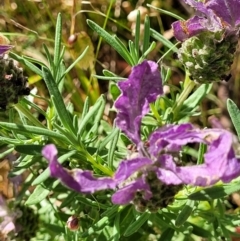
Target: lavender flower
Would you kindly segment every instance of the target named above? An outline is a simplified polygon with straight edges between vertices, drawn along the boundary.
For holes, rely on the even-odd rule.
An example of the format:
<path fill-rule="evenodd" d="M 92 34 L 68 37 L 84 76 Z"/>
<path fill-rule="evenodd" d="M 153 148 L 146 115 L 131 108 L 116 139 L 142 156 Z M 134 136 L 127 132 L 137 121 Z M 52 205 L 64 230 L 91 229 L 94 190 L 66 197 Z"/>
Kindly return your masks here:
<path fill-rule="evenodd" d="M 78 169 L 69 171 L 65 169 L 58 163 L 57 156 L 57 150 L 55 146 L 51 144 L 44 147 L 42 153 L 45 158 L 49 160 L 50 171 L 52 176 L 60 179 L 62 183 L 74 190 L 83 193 L 93 193 L 100 190 L 109 189 L 118 189 L 112 196 L 112 203 L 124 205 L 132 202 L 140 212 L 148 209 L 151 211 L 155 211 L 159 208 L 165 207 L 173 201 L 173 197 L 181 188 L 183 184 L 187 184 L 197 186 L 207 186 L 212 185 L 220 180 L 227 183 L 240 174 L 240 161 L 236 159 L 232 147 L 232 138 L 230 133 L 226 131 L 217 129 L 206 129 L 202 130 L 196 129 L 190 124 L 170 125 L 161 128 L 153 132 L 150 136 L 147 144 L 141 141 L 140 128 L 142 118 L 149 110 L 149 103 L 155 101 L 158 95 L 162 95 L 162 85 L 160 76 L 157 68 L 157 64 L 151 61 L 145 61 L 134 68 L 127 81 L 119 83 L 122 94 L 118 99 L 115 104 L 118 111 L 116 122 L 119 128 L 135 143 L 138 151 L 134 158 L 127 159 L 122 161 L 116 171 L 113 177 L 107 177 L 95 178 L 91 172 Z M 181 148 L 189 143 L 203 143 L 208 145 L 208 150 L 204 156 L 205 162 L 200 165 L 184 166 L 181 159 Z"/>
<path fill-rule="evenodd" d="M 178 21 L 172 24 L 174 35 L 177 39 L 183 43 L 178 55 L 180 60 L 185 66 L 190 73 L 192 79 L 201 82 L 220 81 L 218 80 L 227 79 L 237 46 L 240 24 L 240 17 L 238 10 L 240 7 L 240 0 L 224 0 L 220 1 L 216 0 L 211 0 L 203 2 L 198 2 L 194 0 L 184 0 L 187 4 L 196 9 L 196 15 L 186 21 Z"/>
<path fill-rule="evenodd" d="M 11 45 L 0 45 L 0 55 L 4 54 L 6 52 L 12 48 L 14 47 Z"/>
<path fill-rule="evenodd" d="M 0 236 L 1 240 L 5 240 L 6 237 L 9 237 L 10 233 L 11 233 L 17 230 L 15 223 L 15 221 L 20 215 L 21 217 L 21 212 L 20 212 L 17 210 L 16 212 L 12 212 L 8 207 L 7 204 L 2 196 L 0 194 Z"/>

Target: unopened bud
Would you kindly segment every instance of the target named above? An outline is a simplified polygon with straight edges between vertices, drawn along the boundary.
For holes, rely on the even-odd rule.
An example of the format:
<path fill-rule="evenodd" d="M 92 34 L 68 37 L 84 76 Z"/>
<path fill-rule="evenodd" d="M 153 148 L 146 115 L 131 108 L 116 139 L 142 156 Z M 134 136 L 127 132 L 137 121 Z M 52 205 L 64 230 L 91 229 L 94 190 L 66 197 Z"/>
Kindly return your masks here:
<path fill-rule="evenodd" d="M 70 230 L 75 231 L 73 230 L 78 230 L 79 226 L 79 218 L 74 215 L 72 216 L 70 216 L 67 221 L 67 226 Z"/>

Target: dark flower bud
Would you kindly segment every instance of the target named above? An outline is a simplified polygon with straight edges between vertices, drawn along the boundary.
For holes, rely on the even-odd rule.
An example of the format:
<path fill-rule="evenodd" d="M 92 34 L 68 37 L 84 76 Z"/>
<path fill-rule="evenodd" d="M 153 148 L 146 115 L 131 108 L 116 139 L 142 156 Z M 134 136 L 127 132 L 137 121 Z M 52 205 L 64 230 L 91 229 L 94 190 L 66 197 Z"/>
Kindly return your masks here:
<path fill-rule="evenodd" d="M 30 89 L 26 86 L 27 82 L 27 78 L 23 74 L 23 69 L 16 66 L 14 63 L 13 59 L 7 58 L 3 57 L 5 56 L 0 56 L 0 87 L 1 85 L 0 92 L 0 108 L 5 109 L 13 104 L 14 104 L 18 103 L 19 97 L 23 95 L 29 95 L 30 91 Z"/>
<path fill-rule="evenodd" d="M 67 221 L 67 226 L 69 229 L 73 231 L 78 230 L 79 226 L 79 218 L 74 215 L 72 216 L 70 216 Z"/>

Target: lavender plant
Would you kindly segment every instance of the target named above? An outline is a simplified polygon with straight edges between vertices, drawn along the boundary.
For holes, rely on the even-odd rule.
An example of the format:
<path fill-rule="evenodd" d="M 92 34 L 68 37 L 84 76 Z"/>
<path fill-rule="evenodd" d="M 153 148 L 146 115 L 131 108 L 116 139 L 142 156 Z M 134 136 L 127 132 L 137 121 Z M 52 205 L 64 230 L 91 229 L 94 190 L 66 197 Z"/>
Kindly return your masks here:
<path fill-rule="evenodd" d="M 109 71 L 103 71 L 104 76 L 95 76 L 111 82 L 110 92 L 114 100 L 112 111 L 117 113 L 112 125 L 102 119 L 106 103 L 104 94 L 90 107 L 89 98 L 85 100 L 82 113 L 76 112 L 71 103 L 65 104 L 63 97 L 64 92 L 63 83 L 66 75 L 83 56 L 89 52 L 87 47 L 71 66 L 65 67 L 63 59 L 65 50 L 61 43 L 62 18 L 59 13 L 56 26 L 54 54 L 50 54 L 48 47 L 43 45 L 49 64 L 10 52 L 7 63 L 13 63 L 13 59 L 21 63 L 24 68 L 29 68 L 43 79 L 49 92 L 49 97 L 34 96 L 43 100 L 47 103 L 47 110 L 30 101 L 29 97 L 22 97 L 26 92 L 20 94 L 17 86 L 17 99 L 5 102 L 3 108 L 10 104 L 13 108 L 8 109 L 9 121 L 0 121 L 0 141 L 7 149 L 7 154 L 13 149 L 20 154 L 10 175 L 15 176 L 16 197 L 10 209 L 4 200 L 0 199 L 0 233 L 4 239 L 8 240 L 133 240 L 231 240 L 240 224 L 238 212 L 228 212 L 228 195 L 239 191 L 240 160 L 234 149 L 233 134 L 226 130 L 214 128 L 199 128 L 191 122 L 191 117 L 199 114 L 199 104 L 209 92 L 214 81 L 220 81 L 229 73 L 237 43 L 237 36 L 239 32 L 238 14 L 233 5 L 240 6 L 240 0 L 223 0 L 221 6 L 217 0 L 204 1 L 184 0 L 197 11 L 196 15 L 185 22 L 179 21 L 173 23 L 175 37 L 183 43 L 179 49 L 167 39 L 163 42 L 168 49 L 167 53 L 173 51 L 178 53 L 179 59 L 186 69 L 186 79 L 177 93 L 170 88 L 171 95 L 164 94 L 164 85 L 168 85 L 169 73 L 162 64 L 149 59 L 149 55 L 156 45 L 156 41 L 150 41 L 151 36 L 157 41 L 163 37 L 151 28 L 148 16 L 145 17 L 143 39 L 140 38 L 140 16 L 139 11 L 136 18 L 135 40 L 128 42 L 128 49 L 117 36 L 113 36 L 91 20 L 87 21 L 89 26 L 111 45 L 132 68 L 131 72 L 126 80 Z M 237 132 L 240 133 L 239 110 L 232 100 L 228 100 L 228 109 Z M 39 121 L 33 113 L 37 113 L 44 115 L 44 122 Z M 19 179 L 26 171 L 28 175 L 24 182 Z M 10 47 L 3 46 L 0 50 L 3 55 Z M 19 215 L 11 213 L 14 209 L 20 211 Z M 11 71 L 16 71 L 16 66 L 11 64 Z M 26 80 L 21 88 L 26 89 Z M 30 227 L 33 232 L 24 232 Z M 8 73 L 2 72 L 5 79 Z"/>

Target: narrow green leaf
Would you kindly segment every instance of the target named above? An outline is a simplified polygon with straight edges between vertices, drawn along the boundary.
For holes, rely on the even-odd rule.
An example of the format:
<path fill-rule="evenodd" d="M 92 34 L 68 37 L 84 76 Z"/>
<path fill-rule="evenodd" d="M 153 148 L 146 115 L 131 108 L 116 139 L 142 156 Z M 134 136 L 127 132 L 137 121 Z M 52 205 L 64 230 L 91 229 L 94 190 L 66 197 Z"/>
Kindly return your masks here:
<path fill-rule="evenodd" d="M 44 199 L 47 197 L 50 192 L 51 191 L 47 189 L 41 185 L 38 185 L 34 190 L 32 194 L 29 197 L 25 203 L 25 205 L 33 205 L 39 203 Z"/>
<path fill-rule="evenodd" d="M 61 13 L 59 13 L 57 17 L 56 29 L 55 34 L 55 38 L 54 55 L 54 62 L 55 68 L 58 68 L 57 64 L 59 63 L 60 53 L 61 49 L 61 45 L 62 29 L 62 22 Z"/>
<path fill-rule="evenodd" d="M 150 33 L 153 38 L 161 42 L 162 44 L 170 49 L 171 49 L 175 52 L 179 51 L 178 50 L 171 41 L 167 40 L 165 37 L 155 30 L 151 28 L 150 29 Z"/>
<path fill-rule="evenodd" d="M 143 48 L 142 52 L 144 53 L 148 50 L 149 46 L 150 36 L 150 21 L 148 16 L 145 17 L 144 26 L 144 31 L 143 44 Z"/>
<path fill-rule="evenodd" d="M 91 75 L 94 77 L 98 79 L 110 81 L 115 81 L 116 82 L 117 81 L 127 79 L 125 78 L 116 76 L 116 77 L 103 76 L 97 75 Z"/>
<path fill-rule="evenodd" d="M 128 41 L 130 53 L 134 62 L 134 64 L 135 66 L 138 62 L 138 57 L 136 51 L 136 47 L 134 43 L 130 40 Z"/>
<path fill-rule="evenodd" d="M 132 66 L 134 65 L 134 62 L 131 56 L 124 45 L 119 43 L 118 39 L 115 37 L 111 35 L 106 31 L 94 22 L 88 19 L 87 22 L 88 25 L 96 32 L 109 44 L 123 57 L 126 62 Z"/>
<path fill-rule="evenodd" d="M 104 148 L 105 148 L 107 144 L 111 141 L 117 136 L 119 135 L 119 129 L 115 128 L 114 128 L 108 136 L 102 140 L 99 146 L 98 151 L 100 151 Z"/>
<path fill-rule="evenodd" d="M 109 224 L 109 220 L 108 217 L 103 217 L 103 218 L 98 221 L 98 222 L 93 225 L 85 232 L 79 235 L 79 237 L 84 238 L 88 237 L 97 231 L 101 229 L 107 225 Z"/>
<path fill-rule="evenodd" d="M 46 180 L 46 179 L 50 177 L 50 171 L 49 167 L 47 168 L 33 181 L 32 185 L 37 185 L 41 183 Z M 61 164 L 63 163 L 69 158 L 76 153 L 76 150 L 73 150 L 63 155 L 58 158 L 58 162 Z"/>
<path fill-rule="evenodd" d="M 210 91 L 212 87 L 212 84 L 202 84 L 199 88 L 194 91 L 192 95 L 191 95 L 183 102 L 183 106 L 182 109 L 186 110 L 191 110 L 195 108 Z"/>
<path fill-rule="evenodd" d="M 239 139 L 240 139 L 240 111 L 236 104 L 230 99 L 228 99 L 227 102 L 227 108 L 232 121 L 236 131 Z"/>
<path fill-rule="evenodd" d="M 113 168 L 114 155 L 115 153 L 117 144 L 120 134 L 120 130 L 117 128 L 115 128 L 109 136 L 111 136 L 112 140 L 108 153 L 107 159 L 108 161 L 108 165 L 112 170 Z"/>
<path fill-rule="evenodd" d="M 188 198 L 192 200 L 207 201 L 214 199 L 222 198 L 224 197 L 240 190 L 240 183 L 238 182 L 234 182 L 236 183 L 227 184 L 219 186 L 215 186 L 208 188 L 206 188 L 197 192 L 193 193 L 188 196 Z"/>
<path fill-rule="evenodd" d="M 140 38 L 140 30 L 141 32 L 140 27 L 141 23 L 140 18 L 140 12 L 139 9 L 137 12 L 137 16 L 135 24 L 136 24 L 135 27 L 135 37 L 134 42 L 135 52 L 134 50 L 136 57 L 136 63 L 138 62 L 139 54 Z"/>
<path fill-rule="evenodd" d="M 175 230 L 171 228 L 166 228 L 168 229 L 165 229 L 161 235 L 161 237 L 157 240 L 160 241 L 171 241 L 173 237 Z"/>
<path fill-rule="evenodd" d="M 52 98 L 53 102 L 58 114 L 59 118 L 66 129 L 72 131 L 70 132 L 75 133 L 75 129 L 74 131 L 72 120 L 68 111 L 67 110 L 62 97 L 61 93 L 60 93 L 57 85 L 49 69 L 45 67 L 44 66 L 42 70 L 44 78 L 44 79 L 47 86 L 50 94 Z"/>
<path fill-rule="evenodd" d="M 68 67 L 64 73 L 64 76 L 69 73 L 74 66 L 84 57 L 87 52 L 89 48 L 89 46 L 87 46 L 79 57 Z"/>
<path fill-rule="evenodd" d="M 51 137 L 61 139 L 59 140 L 67 141 L 66 137 L 60 134 L 49 130 L 45 128 L 36 127 L 28 125 L 18 125 L 14 123 L 2 122 L 0 122 L 0 126 L 5 129 L 10 130 L 14 130 L 18 132 L 18 133 L 22 133 L 32 135 L 32 134 L 43 135 Z"/>
<path fill-rule="evenodd" d="M 82 120 L 79 126 L 78 132 L 77 135 L 78 137 L 82 137 L 81 136 L 87 124 L 91 119 L 94 116 L 98 114 L 99 110 L 104 108 L 105 104 L 105 99 L 103 95 L 101 96 L 100 96 L 96 103 L 94 105 L 85 116 Z"/>
<path fill-rule="evenodd" d="M 158 12 L 163 13 L 174 18 L 178 20 L 185 20 L 185 19 L 181 17 L 176 14 L 173 13 L 173 12 L 161 9 L 162 8 L 158 8 L 150 4 L 147 4 L 147 6 L 154 9 L 160 11 Z"/>
<path fill-rule="evenodd" d="M 81 119 L 83 120 L 87 113 L 88 113 L 89 109 L 89 103 L 90 105 L 89 101 L 89 97 L 87 95 L 87 98 L 85 100 L 82 113 Z"/>
<path fill-rule="evenodd" d="M 124 233 L 123 235 L 126 237 L 128 237 L 138 231 L 142 226 L 149 218 L 151 214 L 152 213 L 146 212 L 142 214 L 137 218 L 137 220 L 130 225 Z"/>
<path fill-rule="evenodd" d="M 76 199 L 77 200 L 82 203 L 85 205 L 83 206 L 88 206 L 93 208 L 97 208 L 106 209 L 108 208 L 108 206 L 100 203 L 96 201 L 94 201 L 85 197 L 77 196 Z"/>
<path fill-rule="evenodd" d="M 9 53 L 10 57 L 11 57 L 21 63 L 25 65 L 26 66 L 35 73 L 42 77 L 43 79 L 43 74 L 41 70 L 35 65 L 30 62 L 26 59 L 15 54 L 11 52 Z"/>
<path fill-rule="evenodd" d="M 145 51 L 139 60 L 138 63 L 140 63 L 144 60 L 145 60 L 148 54 L 155 48 L 156 44 L 156 42 L 152 42 L 148 49 Z"/>
<path fill-rule="evenodd" d="M 25 98 L 22 98 L 20 102 L 21 104 L 21 102 L 25 104 L 30 106 L 41 114 L 46 117 L 46 115 L 45 111 L 40 108 L 39 106 Z"/>
<path fill-rule="evenodd" d="M 12 144 L 15 145 L 21 144 L 24 142 L 22 140 L 18 140 L 5 137 L 0 136 L 0 143 Z"/>
<path fill-rule="evenodd" d="M 55 70 L 54 69 L 54 65 L 52 57 L 50 54 L 50 53 L 46 45 L 44 43 L 43 46 L 45 53 L 46 56 L 50 67 L 51 67 L 51 71 Z"/>
<path fill-rule="evenodd" d="M 120 239 L 121 234 L 120 233 L 120 224 L 119 226 L 120 222 L 120 214 L 118 213 L 115 218 L 114 221 L 113 229 L 112 234 L 111 236 L 113 241 L 119 241 Z"/>
<path fill-rule="evenodd" d="M 26 144 L 24 145 L 19 145 L 15 146 L 15 149 L 17 152 L 29 155 L 40 155 L 41 153 L 41 151 L 43 147 L 42 145 Z"/>
<path fill-rule="evenodd" d="M 179 227 L 183 225 L 187 220 L 191 214 L 193 210 L 195 205 L 195 201 L 189 200 L 188 200 L 185 205 L 184 207 L 180 212 L 177 217 L 175 224 L 176 227 Z"/>

